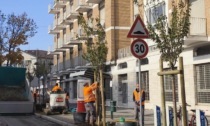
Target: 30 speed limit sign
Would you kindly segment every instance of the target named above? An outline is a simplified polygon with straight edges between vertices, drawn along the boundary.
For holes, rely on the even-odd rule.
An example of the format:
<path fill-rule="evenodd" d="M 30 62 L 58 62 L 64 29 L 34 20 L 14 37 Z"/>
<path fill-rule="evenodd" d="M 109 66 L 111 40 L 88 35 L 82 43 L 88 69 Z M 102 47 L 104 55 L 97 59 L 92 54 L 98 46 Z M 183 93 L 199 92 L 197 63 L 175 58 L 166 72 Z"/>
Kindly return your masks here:
<path fill-rule="evenodd" d="M 141 59 L 145 57 L 147 55 L 148 51 L 148 46 L 146 42 L 144 40 L 140 39 L 137 39 L 133 41 L 130 48 L 131 48 L 131 51 L 134 57 L 135 56 L 137 58 Z"/>

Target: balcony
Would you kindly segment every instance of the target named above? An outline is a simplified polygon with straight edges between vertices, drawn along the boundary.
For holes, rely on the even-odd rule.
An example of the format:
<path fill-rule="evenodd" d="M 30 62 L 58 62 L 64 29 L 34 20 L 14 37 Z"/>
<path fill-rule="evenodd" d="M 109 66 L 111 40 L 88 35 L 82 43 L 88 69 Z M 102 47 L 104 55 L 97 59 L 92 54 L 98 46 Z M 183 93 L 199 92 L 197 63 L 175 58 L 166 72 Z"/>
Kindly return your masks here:
<path fill-rule="evenodd" d="M 69 9 L 68 7 L 66 11 L 66 15 L 65 19 L 68 20 L 77 19 L 79 15 L 79 13 L 75 11 L 74 7 L 72 6 L 71 5 Z"/>
<path fill-rule="evenodd" d="M 78 0 L 78 7 L 77 5 L 76 11 L 81 12 L 87 12 L 92 9 L 93 4 L 89 3 L 85 3 L 87 2 L 84 0 Z"/>
<path fill-rule="evenodd" d="M 60 10 L 56 8 L 54 8 L 50 5 L 48 5 L 48 13 L 52 14 L 56 14 L 60 12 Z"/>
<path fill-rule="evenodd" d="M 79 28 L 78 31 L 78 33 L 77 34 L 80 40 L 86 39 L 87 37 L 83 30 L 84 29 Z"/>
<path fill-rule="evenodd" d="M 74 36 L 74 32 L 73 34 L 72 32 L 70 36 L 67 36 L 67 40 L 65 44 L 68 45 L 77 45 L 81 44 L 81 41 L 77 40 L 75 34 Z"/>
<path fill-rule="evenodd" d="M 130 46 L 124 48 L 122 48 L 118 50 L 118 59 L 119 59 L 132 56 L 130 49 Z"/>
<path fill-rule="evenodd" d="M 48 29 L 48 34 L 57 34 L 61 32 L 58 30 L 54 30 L 54 26 L 49 26 Z"/>
<path fill-rule="evenodd" d="M 60 22 L 60 24 L 67 25 L 69 25 L 73 23 L 74 21 L 70 19 L 67 19 L 67 14 L 65 12 L 63 15 L 63 18 Z"/>
<path fill-rule="evenodd" d="M 59 0 L 66 3 L 70 1 L 71 0 Z"/>
<path fill-rule="evenodd" d="M 191 17 L 190 20 L 191 25 L 190 26 L 189 34 L 185 39 L 184 45 L 185 44 L 187 46 L 191 46 L 199 44 L 202 42 L 203 43 L 204 41 L 204 43 L 208 41 L 207 32 L 206 18 L 203 18 Z"/>
<path fill-rule="evenodd" d="M 54 20 L 54 30 L 57 31 L 62 30 L 66 28 L 66 25 L 60 23 L 62 22 L 60 21 L 64 21 L 60 18 L 59 17 L 58 21 Z M 59 23 L 58 24 L 58 22 L 59 22 Z"/>
<path fill-rule="evenodd" d="M 66 2 L 57 0 L 55 0 L 54 3 L 54 8 L 60 8 L 58 9 L 65 7 L 66 6 Z"/>
<path fill-rule="evenodd" d="M 86 0 L 86 3 L 92 3 L 97 4 L 101 2 L 103 0 Z"/>

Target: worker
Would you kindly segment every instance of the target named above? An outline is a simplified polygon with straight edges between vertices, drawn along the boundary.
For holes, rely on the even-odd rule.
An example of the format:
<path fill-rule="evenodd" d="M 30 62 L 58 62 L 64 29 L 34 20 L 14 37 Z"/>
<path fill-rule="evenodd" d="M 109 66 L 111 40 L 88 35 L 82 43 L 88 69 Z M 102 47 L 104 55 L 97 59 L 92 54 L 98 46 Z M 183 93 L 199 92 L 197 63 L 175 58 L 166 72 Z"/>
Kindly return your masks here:
<path fill-rule="evenodd" d="M 98 83 L 99 82 L 96 82 L 90 85 L 88 83 L 84 83 L 83 87 L 84 85 L 83 91 L 84 95 L 84 99 L 86 112 L 86 116 L 85 120 L 87 124 L 88 123 L 93 124 L 95 120 L 96 116 L 95 118 L 95 108 L 94 104 L 96 99 L 94 94 L 93 93 L 94 90 L 96 90 Z"/>
<path fill-rule="evenodd" d="M 141 109 L 142 123 L 144 126 L 144 107 L 145 103 L 144 105 L 145 97 L 145 91 L 142 89 L 140 93 L 139 88 L 139 84 L 136 84 L 136 88 L 133 92 L 133 100 L 135 104 L 135 119 L 138 120 L 139 119 L 138 115 L 139 117 L 140 105 L 140 97 L 141 99 Z"/>
<path fill-rule="evenodd" d="M 55 92 L 59 90 L 63 90 L 59 87 L 58 83 L 56 83 L 52 90 L 53 91 Z"/>
<path fill-rule="evenodd" d="M 69 92 L 66 92 L 65 102 L 66 104 L 67 111 L 69 111 L 69 98 L 70 100 Z"/>

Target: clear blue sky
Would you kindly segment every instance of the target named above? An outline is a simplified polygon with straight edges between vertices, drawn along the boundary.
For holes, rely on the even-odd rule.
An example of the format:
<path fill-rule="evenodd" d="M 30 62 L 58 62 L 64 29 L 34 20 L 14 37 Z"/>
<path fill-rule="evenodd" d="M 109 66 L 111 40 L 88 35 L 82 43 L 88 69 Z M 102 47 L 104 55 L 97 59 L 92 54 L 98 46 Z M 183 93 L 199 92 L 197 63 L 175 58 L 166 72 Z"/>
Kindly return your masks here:
<path fill-rule="evenodd" d="M 49 46 L 53 47 L 53 36 L 52 34 L 48 34 L 48 26 L 52 24 L 53 24 L 53 15 L 48 13 L 48 6 L 51 2 L 52 5 L 53 0 L 0 0 L 0 10 L 5 14 L 11 14 L 13 11 L 17 16 L 17 14 L 21 14 L 24 12 L 26 12 L 27 13 L 29 18 L 33 19 L 36 23 L 38 27 L 36 35 L 28 40 L 29 44 L 27 45 L 21 46 L 22 51 L 23 50 L 34 49 L 45 50 L 47 51 Z"/>

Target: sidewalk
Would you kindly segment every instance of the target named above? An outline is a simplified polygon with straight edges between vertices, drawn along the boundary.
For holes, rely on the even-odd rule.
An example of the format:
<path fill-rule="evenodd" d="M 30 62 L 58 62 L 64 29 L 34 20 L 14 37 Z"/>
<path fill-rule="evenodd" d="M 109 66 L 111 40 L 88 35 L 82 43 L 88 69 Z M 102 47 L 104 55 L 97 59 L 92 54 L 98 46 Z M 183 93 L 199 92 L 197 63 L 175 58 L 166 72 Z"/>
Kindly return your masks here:
<path fill-rule="evenodd" d="M 48 120 L 59 124 L 65 126 L 77 126 L 74 124 L 73 113 L 67 114 L 57 114 L 49 115 L 45 115 L 42 113 L 36 113 L 37 116 Z M 120 117 L 121 117 L 125 118 L 125 122 L 127 120 L 134 120 L 134 110 L 132 109 L 117 109 L 117 111 L 113 113 L 113 117 L 114 119 L 112 120 L 117 121 L 118 121 Z M 145 126 L 154 126 L 154 119 L 153 110 L 145 110 Z M 112 121 L 111 116 L 111 115 L 110 111 L 106 111 L 106 121 L 109 122 L 107 121 Z"/>

